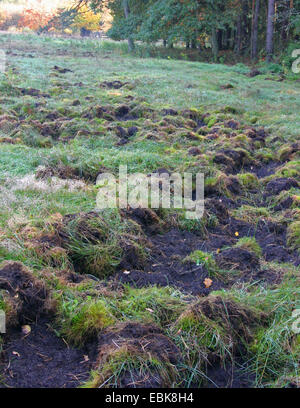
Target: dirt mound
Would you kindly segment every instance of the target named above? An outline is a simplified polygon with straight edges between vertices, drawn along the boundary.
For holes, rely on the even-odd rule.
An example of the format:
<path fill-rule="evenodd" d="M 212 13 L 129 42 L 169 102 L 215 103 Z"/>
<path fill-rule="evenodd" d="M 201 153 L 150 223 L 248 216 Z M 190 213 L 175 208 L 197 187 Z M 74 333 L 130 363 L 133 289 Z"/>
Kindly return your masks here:
<path fill-rule="evenodd" d="M 157 387 L 165 387 L 169 385 L 171 379 L 175 374 L 173 365 L 180 363 L 181 355 L 179 350 L 171 340 L 163 334 L 159 328 L 151 324 L 143 324 L 136 322 L 130 322 L 128 323 L 122 323 L 101 333 L 99 337 L 99 353 L 96 365 L 99 372 L 98 384 L 101 384 L 108 380 L 109 381 L 110 376 L 116 376 L 115 380 L 119 387 L 148 387 L 152 388 Z M 120 370 L 120 366 L 125 368 Z"/>
<path fill-rule="evenodd" d="M 67 166 L 60 164 L 62 165 L 58 165 L 55 167 L 50 166 L 39 168 L 37 169 L 36 174 L 36 178 L 41 179 L 46 179 L 52 177 L 57 177 L 61 179 L 79 179 L 79 176 L 77 171 L 73 168 L 69 166 Z"/>
<path fill-rule="evenodd" d="M 164 223 L 156 213 L 156 212 L 150 209 L 146 208 L 136 208 L 134 209 L 130 207 L 130 208 L 121 211 L 121 215 L 124 217 L 129 217 L 143 227 L 147 231 L 151 233 L 157 233 L 161 232 L 162 228 L 164 225 Z"/>
<path fill-rule="evenodd" d="M 44 283 L 36 278 L 34 276 L 31 272 L 24 267 L 24 265 L 18 262 L 5 262 L 0 269 L 0 290 L 3 290 L 4 299 L 8 306 L 7 319 L 7 323 L 8 327 L 23 324 L 29 321 L 33 321 L 41 315 L 50 311 L 51 307 L 50 303 L 49 293 Z"/>
<path fill-rule="evenodd" d="M 259 257 L 254 253 L 241 248 L 230 248 L 222 251 L 220 254 L 216 255 L 216 261 L 219 267 L 223 269 L 233 270 L 250 271 L 255 270 L 259 268 Z"/>
<path fill-rule="evenodd" d="M 287 191 L 294 187 L 299 189 L 299 184 L 295 179 L 291 178 L 279 178 L 272 180 L 268 183 L 266 187 L 266 191 L 268 195 L 276 195 L 283 191 Z"/>
<path fill-rule="evenodd" d="M 249 335 L 248 327 L 252 327 L 258 324 L 261 324 L 263 318 L 267 316 L 260 313 L 238 303 L 232 299 L 225 299 L 220 296 L 211 295 L 206 298 L 200 300 L 197 304 L 192 307 L 192 310 L 195 315 L 202 314 L 211 320 L 218 322 L 231 329 L 236 333 L 245 337 Z"/>
<path fill-rule="evenodd" d="M 15 88 L 20 94 L 25 96 L 25 95 L 29 96 L 38 97 L 50 98 L 50 95 L 46 93 L 41 92 L 39 89 L 31 88 Z"/>
<path fill-rule="evenodd" d="M 55 65 L 53 68 L 53 70 L 61 74 L 64 74 L 69 72 L 73 72 L 73 71 L 67 68 L 62 68 Z"/>
<path fill-rule="evenodd" d="M 119 89 L 123 87 L 128 84 L 130 83 L 128 82 L 122 82 L 118 80 L 114 80 L 116 81 L 103 81 L 100 85 L 101 88 L 112 89 Z"/>
<path fill-rule="evenodd" d="M 217 199 L 212 198 L 210 199 L 205 200 L 205 209 L 208 214 L 213 214 L 217 217 L 220 222 L 226 222 L 229 216 L 228 208 L 227 207 L 222 201 Z"/>
<path fill-rule="evenodd" d="M 246 151 L 241 149 L 235 149 L 237 150 L 229 149 L 222 149 L 216 153 L 214 160 L 215 163 L 220 164 L 227 166 L 228 171 L 236 171 L 240 169 L 245 165 L 251 163 L 251 161 Z"/>

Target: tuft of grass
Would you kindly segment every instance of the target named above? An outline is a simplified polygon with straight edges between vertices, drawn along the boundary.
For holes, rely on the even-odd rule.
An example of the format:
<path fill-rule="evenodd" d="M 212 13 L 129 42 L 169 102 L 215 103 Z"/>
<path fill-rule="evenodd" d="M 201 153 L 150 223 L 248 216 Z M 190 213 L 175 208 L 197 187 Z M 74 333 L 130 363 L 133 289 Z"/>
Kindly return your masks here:
<path fill-rule="evenodd" d="M 204 252 L 200 250 L 195 250 L 188 256 L 183 259 L 184 264 L 185 263 L 194 263 L 197 265 L 203 265 L 207 271 L 208 271 L 210 276 L 214 276 L 218 273 L 218 268 L 216 263 L 212 254 Z"/>
<path fill-rule="evenodd" d="M 109 351 L 106 358 L 102 361 L 97 370 L 92 370 L 90 380 L 83 385 L 83 388 L 119 388 L 125 386 L 124 382 L 135 387 L 139 384 L 146 386 L 155 386 L 172 387 L 177 374 L 176 367 L 161 361 L 151 354 L 139 352 L 134 348 L 124 345 L 119 348 Z"/>
<path fill-rule="evenodd" d="M 297 250 L 300 254 L 300 221 L 294 221 L 296 222 L 291 223 L 288 228 L 287 231 L 287 242 L 291 249 Z"/>
<path fill-rule="evenodd" d="M 262 255 L 262 250 L 260 246 L 257 242 L 255 238 L 256 237 L 242 237 L 244 238 L 240 238 L 235 245 L 235 247 L 244 249 L 251 252 L 255 253 L 258 257 L 261 257 Z"/>
<path fill-rule="evenodd" d="M 268 218 L 270 215 L 268 208 L 264 207 L 256 207 L 248 205 L 242 205 L 242 206 L 232 211 L 232 215 L 236 218 L 240 220 L 242 220 L 251 224 L 257 224 L 260 219 L 264 218 Z"/>
<path fill-rule="evenodd" d="M 139 289 L 133 288 L 129 286 L 125 286 L 123 295 L 121 299 L 111 305 L 111 308 L 115 317 L 119 320 L 149 321 L 157 324 L 162 327 L 174 322 L 183 311 L 185 309 L 190 297 L 186 296 L 179 291 L 169 287 L 161 287 L 153 286 Z"/>
<path fill-rule="evenodd" d="M 85 300 L 74 297 L 65 298 L 64 294 L 60 300 L 58 309 L 59 313 L 57 321 L 61 335 L 66 338 L 66 340 L 77 346 L 81 346 L 96 336 L 99 331 L 114 323 L 115 320 L 107 307 L 105 301 L 101 300 L 95 300 L 89 297 Z"/>
<path fill-rule="evenodd" d="M 238 174 L 237 176 L 240 182 L 244 189 L 253 189 L 258 187 L 259 185 L 259 181 L 256 175 L 251 173 L 244 173 L 242 174 Z"/>

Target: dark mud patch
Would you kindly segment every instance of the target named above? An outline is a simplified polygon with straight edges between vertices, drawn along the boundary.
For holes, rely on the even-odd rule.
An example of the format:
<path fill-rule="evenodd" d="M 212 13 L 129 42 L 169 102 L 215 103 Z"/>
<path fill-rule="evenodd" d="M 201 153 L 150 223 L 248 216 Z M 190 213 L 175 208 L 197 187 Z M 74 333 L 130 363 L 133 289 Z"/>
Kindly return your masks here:
<path fill-rule="evenodd" d="M 262 284 L 265 286 L 273 287 L 272 286 L 278 285 L 282 282 L 283 278 L 283 274 L 277 271 L 270 269 L 268 270 L 260 270 L 248 272 L 239 279 L 239 281 L 244 282 L 254 282 Z"/>
<path fill-rule="evenodd" d="M 230 270 L 251 271 L 259 269 L 259 258 L 254 253 L 241 248 L 230 248 L 226 249 L 216 256 L 216 261 L 219 267 L 223 269 Z"/>
<path fill-rule="evenodd" d="M 25 336 L 18 330 L 11 333 L 4 346 L 3 355 L 0 366 L 2 375 L 0 387 L 27 388 L 74 388 L 79 386 L 89 378 L 89 374 L 95 354 L 93 348 L 81 350 L 69 348 L 66 343 L 55 335 L 54 331 L 50 329 L 47 320 L 42 319 L 37 323 L 32 325 L 30 334 Z"/>
<path fill-rule="evenodd" d="M 287 244 L 286 231 L 286 226 L 274 223 L 273 222 L 259 221 L 257 225 L 253 225 L 243 221 L 230 217 L 227 224 L 209 231 L 210 234 L 215 234 L 219 236 L 229 237 L 236 242 L 239 238 L 248 237 L 255 237 L 262 250 L 263 258 L 268 262 L 272 261 L 282 263 L 289 263 L 299 265 L 300 263 L 300 258 L 297 252 L 290 249 Z M 238 237 L 234 236 L 238 233 Z"/>
<path fill-rule="evenodd" d="M 137 287 L 141 287 L 154 285 L 163 286 L 175 286 L 188 293 L 199 295 L 208 295 L 211 291 L 220 289 L 225 286 L 221 280 L 213 279 L 212 287 L 208 288 L 204 285 L 204 280 L 210 275 L 203 265 L 198 266 L 195 264 L 187 264 L 182 262 L 185 257 L 195 250 L 203 246 L 203 241 L 197 236 L 191 233 L 173 229 L 163 235 L 157 235 L 149 237 L 152 249 L 151 254 L 151 261 L 143 270 L 121 271 L 117 274 L 116 279 L 123 283 L 128 283 Z"/>
<path fill-rule="evenodd" d="M 243 167 L 245 172 L 249 172 L 254 174 L 260 179 L 267 177 L 274 174 L 278 168 L 283 164 L 279 162 L 270 162 L 266 164 L 262 166 L 262 165 L 255 166 L 255 165 Z"/>
<path fill-rule="evenodd" d="M 254 387 L 255 376 L 245 372 L 238 367 L 238 362 L 234 365 L 227 365 L 226 367 L 219 365 L 214 366 L 208 368 L 206 375 L 208 380 L 205 385 L 205 388 L 250 388 Z"/>
<path fill-rule="evenodd" d="M 268 183 L 266 187 L 266 191 L 268 195 L 277 195 L 281 192 L 290 190 L 292 188 L 299 188 L 299 184 L 295 179 L 291 178 L 277 178 L 273 180 L 272 180 Z"/>

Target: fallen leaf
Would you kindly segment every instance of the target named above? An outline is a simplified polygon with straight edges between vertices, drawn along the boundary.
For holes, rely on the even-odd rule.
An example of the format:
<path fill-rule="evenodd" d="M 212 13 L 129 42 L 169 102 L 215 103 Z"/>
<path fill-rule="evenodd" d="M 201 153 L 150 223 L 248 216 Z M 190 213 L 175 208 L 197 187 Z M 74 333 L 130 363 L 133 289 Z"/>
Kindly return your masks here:
<path fill-rule="evenodd" d="M 29 325 L 26 325 L 22 326 L 22 333 L 26 335 L 28 335 L 31 331 L 31 327 Z"/>
<path fill-rule="evenodd" d="M 18 352 L 14 351 L 13 350 L 12 354 L 18 356 L 16 357 L 20 357 L 20 354 Z"/>
<path fill-rule="evenodd" d="M 151 313 L 153 313 L 155 312 L 151 309 L 149 308 L 147 308 L 145 309 Z"/>
<path fill-rule="evenodd" d="M 127 275 L 131 274 L 130 273 L 130 271 L 124 270 L 123 273 Z"/>
<path fill-rule="evenodd" d="M 206 278 L 203 283 L 204 283 L 205 287 L 208 288 L 212 286 L 213 282 L 210 278 Z"/>

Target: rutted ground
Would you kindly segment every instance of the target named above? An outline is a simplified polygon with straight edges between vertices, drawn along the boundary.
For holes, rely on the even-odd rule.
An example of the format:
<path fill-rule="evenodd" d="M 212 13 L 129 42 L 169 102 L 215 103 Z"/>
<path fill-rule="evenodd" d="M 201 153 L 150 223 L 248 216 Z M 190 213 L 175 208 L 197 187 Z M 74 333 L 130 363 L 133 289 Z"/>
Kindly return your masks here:
<path fill-rule="evenodd" d="M 299 336 L 292 332 L 292 311 L 299 307 L 300 223 L 299 138 L 295 130 L 284 133 L 274 131 L 274 124 L 267 126 L 257 112 L 238 108 L 234 89 L 249 80 L 246 68 L 232 69 L 231 75 L 237 78 L 234 86 L 224 85 L 229 76 L 227 68 L 223 78 L 216 65 L 217 89 L 213 92 L 236 103 L 209 107 L 202 101 L 176 103 L 167 95 L 165 104 L 155 103 L 148 94 L 151 87 L 158 88 L 161 78 L 144 70 L 146 89 L 140 75 L 106 72 L 110 63 L 134 64 L 106 50 L 92 49 L 89 66 L 85 66 L 82 45 L 69 44 L 73 52 L 62 59 L 55 40 L 49 40 L 40 55 L 42 40 L 30 38 L 31 57 L 24 53 L 23 40 L 17 37 L 14 54 L 9 57 L 9 70 L 0 83 L 1 91 L 0 141 L 2 174 L 1 179 L 0 255 L 4 262 L 0 266 L 0 305 L 7 313 L 8 333 L 2 337 L 1 386 L 41 386 L 74 387 L 79 385 L 136 387 L 297 386 L 298 365 L 300 356 Z M 201 221 L 186 220 L 184 211 L 131 209 L 99 212 L 94 211 L 97 188 L 95 182 L 98 174 L 109 171 L 117 174 L 119 164 L 127 164 L 130 172 L 141 171 L 145 173 L 205 172 L 205 214 Z M 172 67 L 173 62 L 158 62 L 162 78 Z M 262 105 L 264 98 L 258 94 L 244 95 L 243 106 L 254 97 Z M 291 86 L 300 93 L 299 84 L 277 84 L 282 93 Z M 42 74 L 32 79 L 37 59 Z M 183 70 L 192 70 L 195 64 L 183 63 Z M 197 75 L 191 73 L 188 81 L 197 83 Z M 43 57 L 47 54 L 53 55 L 53 63 Z M 96 74 L 96 66 L 102 67 L 102 75 Z M 68 45 L 59 40 L 63 50 Z M 282 111 L 289 110 L 283 101 Z"/>

